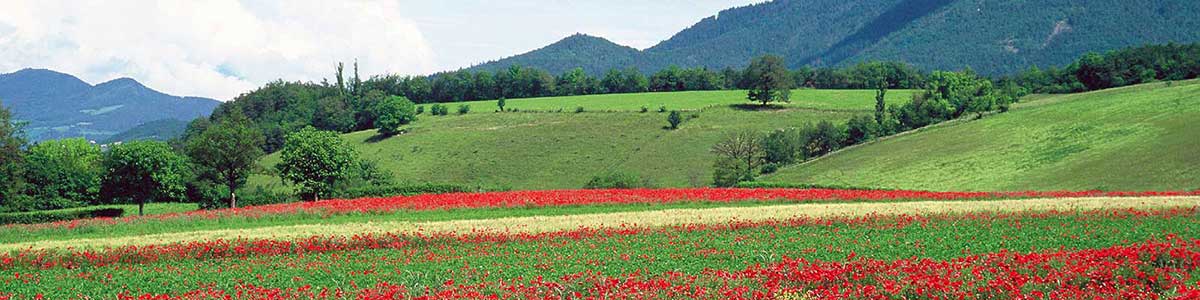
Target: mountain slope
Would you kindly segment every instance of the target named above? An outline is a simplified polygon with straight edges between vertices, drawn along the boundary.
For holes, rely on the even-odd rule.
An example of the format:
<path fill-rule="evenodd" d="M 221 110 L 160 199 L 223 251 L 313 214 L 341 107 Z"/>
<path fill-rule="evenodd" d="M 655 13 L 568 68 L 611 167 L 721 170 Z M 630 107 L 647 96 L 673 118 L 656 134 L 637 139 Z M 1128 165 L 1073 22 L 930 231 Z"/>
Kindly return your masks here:
<path fill-rule="evenodd" d="M 806 65 L 822 66 L 845 65 L 867 60 L 905 61 L 926 69 L 960 69 L 969 67 L 983 74 L 1004 74 L 1028 68 L 1066 65 L 1087 51 L 1104 51 L 1140 45 L 1173 42 L 1184 43 L 1200 41 L 1200 2 L 1180 0 L 1125 1 L 1119 0 L 1057 0 L 1035 1 L 969 0 L 873 0 L 851 1 L 821 0 L 778 0 L 725 10 L 712 17 L 705 18 L 655 46 L 642 51 L 616 45 L 600 38 L 588 37 L 589 44 L 577 35 L 539 50 L 475 67 L 476 70 L 497 70 L 515 63 L 546 69 L 555 74 L 580 65 L 594 75 L 610 69 L 632 66 L 651 72 L 670 66 L 719 68 L 744 66 L 755 56 L 770 53 L 784 56 L 791 68 Z M 586 44 L 590 47 L 568 47 L 573 44 Z"/>
<path fill-rule="evenodd" d="M 219 102 L 211 99 L 194 97 L 181 97 L 164 94 L 144 86 L 133 79 L 125 78 L 117 79 L 92 86 L 70 75 L 48 70 L 26 69 L 8 74 L 0 74 L 0 103 L 12 110 L 17 119 L 29 122 L 26 132 L 33 141 L 70 137 L 83 137 L 94 140 L 100 140 L 151 121 L 170 119 L 185 121 L 209 115 Z"/>
<path fill-rule="evenodd" d="M 473 70 L 481 70 L 494 71 L 506 69 L 511 65 L 530 66 L 535 66 L 557 75 L 580 66 L 588 74 L 601 74 L 611 68 L 618 67 L 632 66 L 639 55 L 639 50 L 617 44 L 602 38 L 581 34 L 575 34 L 542 48 L 526 53 L 486 63 L 472 67 Z"/>
<path fill-rule="evenodd" d="M 1200 160 L 1195 149 L 1200 149 L 1200 130 L 1194 123 L 1200 116 L 1200 80 L 1177 82 L 1160 82 L 1087 93 L 1049 96 L 1019 105 L 1012 111 L 977 120 L 948 124 L 850 149 L 804 164 L 784 169 L 760 180 L 774 182 L 803 183 L 931 190 L 1081 190 L 1092 189 L 1115 190 L 1188 190 L 1200 188 Z"/>

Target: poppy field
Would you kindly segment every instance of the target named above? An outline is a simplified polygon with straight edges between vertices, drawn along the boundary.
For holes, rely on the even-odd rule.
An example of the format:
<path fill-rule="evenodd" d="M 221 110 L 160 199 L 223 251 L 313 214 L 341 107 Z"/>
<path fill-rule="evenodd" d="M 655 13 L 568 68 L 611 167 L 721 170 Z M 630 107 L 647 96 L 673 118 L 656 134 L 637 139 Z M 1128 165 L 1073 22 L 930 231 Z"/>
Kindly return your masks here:
<path fill-rule="evenodd" d="M 456 194 L 312 202 L 124 219 L 103 219 L 5 227 L 0 233 L 2 243 L 33 241 L 0 254 L 0 299 L 746 299 L 1190 299 L 1200 297 L 1200 196 L 1195 192 L 1032 192 L 1006 193 L 760 189 L 677 189 L 663 190 L 552 191 Z M 305 236 L 241 236 L 205 238 L 211 228 L 236 228 L 235 232 L 302 228 L 276 225 L 306 222 L 310 225 L 355 229 Z M 456 230 L 358 230 L 369 224 L 420 219 L 430 224 L 454 222 Z M 167 243 L 108 244 L 102 247 L 81 247 L 85 240 L 150 238 L 164 232 L 194 237 Z M 591 218 L 609 219 L 603 223 L 572 223 L 538 230 L 487 227 L 493 222 L 550 223 Z M 686 215 L 683 221 L 668 223 L 651 222 L 672 215 Z M 845 210 L 821 215 L 806 211 L 846 206 Z M 956 209 L 932 209 L 941 203 Z"/>

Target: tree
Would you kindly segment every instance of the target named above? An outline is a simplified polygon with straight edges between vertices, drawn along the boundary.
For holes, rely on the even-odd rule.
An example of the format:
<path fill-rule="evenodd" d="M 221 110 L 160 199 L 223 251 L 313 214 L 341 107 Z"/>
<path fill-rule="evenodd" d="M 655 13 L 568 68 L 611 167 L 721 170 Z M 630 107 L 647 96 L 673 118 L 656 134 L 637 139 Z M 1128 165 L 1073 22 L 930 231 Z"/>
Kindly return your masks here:
<path fill-rule="evenodd" d="M 768 163 L 785 164 L 789 164 L 799 160 L 803 160 L 803 142 L 799 131 L 792 128 L 773 131 L 762 138 L 762 146 L 764 150 L 764 160 Z"/>
<path fill-rule="evenodd" d="M 381 135 L 393 135 L 399 132 L 399 127 L 403 125 L 408 124 L 416 120 L 416 106 L 413 102 L 402 96 L 392 96 L 377 104 L 374 109 L 376 117 L 375 126 Z"/>
<path fill-rule="evenodd" d="M 790 94 L 791 84 L 794 80 L 791 78 L 782 58 L 774 55 L 766 55 L 755 58 L 747 68 L 745 78 L 749 80 L 750 88 L 748 95 L 748 99 L 752 101 L 761 102 L 764 106 L 770 102 L 779 101 L 787 102 Z"/>
<path fill-rule="evenodd" d="M 183 200 L 185 191 L 185 178 L 190 177 L 186 158 L 174 152 L 167 143 L 156 141 L 135 141 L 112 146 L 104 156 L 104 167 L 107 171 L 102 182 L 101 194 L 103 198 L 116 202 L 137 202 L 140 216 L 144 213 L 144 204 L 148 202 Z"/>
<path fill-rule="evenodd" d="M 504 97 L 500 97 L 497 102 L 497 106 L 498 106 L 500 112 L 505 112 L 506 100 Z"/>
<path fill-rule="evenodd" d="M 880 125 L 870 117 L 865 115 L 860 115 L 851 118 L 847 124 L 847 132 L 846 139 L 843 145 L 848 146 L 858 144 L 880 136 Z"/>
<path fill-rule="evenodd" d="M 667 118 L 667 120 L 670 126 L 670 129 L 677 129 L 678 127 L 682 122 L 682 117 L 679 111 L 671 111 Z"/>
<path fill-rule="evenodd" d="M 276 167 L 284 181 L 300 186 L 302 194 L 311 196 L 314 201 L 319 200 L 321 195 L 328 193 L 337 181 L 347 178 L 352 175 L 355 167 L 356 154 L 352 148 L 333 131 L 320 131 L 309 126 L 299 131 L 288 135 L 284 146 L 281 152 L 281 162 Z"/>
<path fill-rule="evenodd" d="M 24 188 L 23 181 L 24 154 L 22 150 L 25 146 L 26 142 L 22 129 L 22 124 L 13 122 L 10 110 L 0 105 L 0 205 L 6 204 L 4 199 L 11 199 Z"/>
<path fill-rule="evenodd" d="M 263 134 L 255 128 L 251 122 L 241 114 L 232 114 L 222 119 L 205 130 L 195 138 L 189 141 L 187 151 L 192 160 L 198 168 L 200 177 L 228 187 L 230 195 L 229 205 L 233 208 L 237 207 L 236 190 L 244 184 L 256 165 L 256 160 L 264 154 L 260 149 L 265 141 Z"/>
<path fill-rule="evenodd" d="M 732 186 L 738 182 L 753 179 L 753 172 L 762 164 L 765 154 L 760 139 L 760 134 L 753 131 L 740 131 L 727 136 L 720 142 L 712 147 L 711 152 L 718 156 L 714 173 L 714 182 L 719 186 Z"/>
<path fill-rule="evenodd" d="M 30 148 L 27 155 L 28 167 L 27 175 L 28 181 L 38 198 L 45 199 L 53 199 L 57 198 L 87 203 L 92 203 L 98 200 L 103 172 L 102 165 L 102 153 L 99 147 L 82 138 L 69 138 L 71 139 L 54 140 L 38 143 Z"/>

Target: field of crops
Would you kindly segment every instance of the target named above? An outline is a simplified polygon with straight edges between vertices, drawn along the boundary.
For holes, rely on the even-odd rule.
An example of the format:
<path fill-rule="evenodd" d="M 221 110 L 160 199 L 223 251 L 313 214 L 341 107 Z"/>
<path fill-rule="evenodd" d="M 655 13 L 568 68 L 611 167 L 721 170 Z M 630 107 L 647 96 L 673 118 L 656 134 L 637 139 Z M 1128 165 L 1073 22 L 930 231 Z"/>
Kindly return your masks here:
<path fill-rule="evenodd" d="M 1 299 L 425 299 L 502 298 L 574 299 L 578 298 L 823 299 L 861 298 L 1008 299 L 1059 298 L 1151 299 L 1200 297 L 1200 192 L 956 192 L 707 188 L 698 189 L 576 190 L 468 193 L 310 202 L 114 219 L 96 219 L 29 225 L 9 225 L 0 230 Z"/>

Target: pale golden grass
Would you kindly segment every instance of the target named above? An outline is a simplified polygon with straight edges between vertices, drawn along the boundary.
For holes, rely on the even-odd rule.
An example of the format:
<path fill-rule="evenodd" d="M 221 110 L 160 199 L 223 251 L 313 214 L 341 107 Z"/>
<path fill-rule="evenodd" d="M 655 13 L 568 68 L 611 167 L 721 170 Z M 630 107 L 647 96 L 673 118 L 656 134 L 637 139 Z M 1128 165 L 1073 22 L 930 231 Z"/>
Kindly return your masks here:
<path fill-rule="evenodd" d="M 368 233 L 506 232 L 522 232 L 533 233 L 575 229 L 583 227 L 594 228 L 626 225 L 647 226 L 665 226 L 681 224 L 706 224 L 726 222 L 732 220 L 777 220 L 795 217 L 817 217 L 862 216 L 870 214 L 887 215 L 908 215 L 980 212 L 1067 211 L 1134 208 L 1141 209 L 1188 207 L 1200 206 L 1200 196 L 1183 197 L 1129 197 L 1051 198 L 975 201 L 866 202 L 787 204 L 763 206 L 683 209 L 549 216 L 516 217 L 491 219 L 420 222 L 390 221 L 343 224 L 318 224 L 277 226 L 231 230 L 214 230 L 115 237 L 31 242 L 0 245 L 0 251 L 61 248 L 92 249 L 130 245 L 148 245 L 207 240 L 244 238 L 249 239 L 290 239 L 317 236 L 343 236 Z"/>

